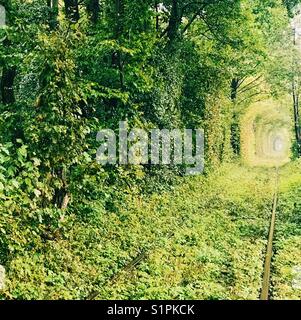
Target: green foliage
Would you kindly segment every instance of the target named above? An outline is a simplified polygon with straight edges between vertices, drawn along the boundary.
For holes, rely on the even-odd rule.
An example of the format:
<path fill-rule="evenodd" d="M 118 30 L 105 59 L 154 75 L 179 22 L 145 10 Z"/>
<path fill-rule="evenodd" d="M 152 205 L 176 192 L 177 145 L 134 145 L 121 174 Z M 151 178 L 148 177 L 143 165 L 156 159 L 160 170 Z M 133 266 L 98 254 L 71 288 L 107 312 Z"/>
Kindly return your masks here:
<path fill-rule="evenodd" d="M 213 172 L 233 158 L 233 124 L 237 130 L 239 116 L 254 99 L 262 96 L 262 86 L 268 96 L 288 91 L 287 86 L 293 75 L 289 58 L 281 59 L 281 55 L 289 56 L 290 45 L 282 46 L 287 42 L 288 8 L 290 14 L 297 2 L 275 0 L 265 1 L 255 0 L 195 1 L 164 0 L 159 4 L 150 0 L 125 0 L 93 2 L 86 0 L 68 6 L 68 2 L 0 0 L 7 10 L 7 25 L 0 30 L 0 264 L 6 266 L 8 278 L 6 291 L 0 293 L 0 299 L 81 299 L 96 289 L 102 298 L 248 299 L 257 297 L 260 284 L 260 266 L 267 227 L 264 218 L 268 212 L 268 194 L 261 194 L 268 172 L 261 172 L 265 178 L 250 184 L 258 175 L 240 167 L 228 166 L 220 172 Z M 181 167 L 99 165 L 95 160 L 97 146 L 96 135 L 101 128 L 118 129 L 118 121 L 126 121 L 133 127 L 147 128 L 204 128 L 206 132 L 206 164 L 209 177 L 183 178 Z M 123 268 L 144 249 L 148 257 L 136 269 L 125 272 Z M 236 188 L 232 186 L 232 179 L 240 180 L 243 174 L 245 179 Z M 109 279 L 116 274 L 115 284 Z M 265 85 L 257 84 L 262 78 Z"/>
<path fill-rule="evenodd" d="M 280 179 L 285 180 L 282 184 L 278 215 L 278 222 L 276 231 L 275 248 L 275 258 L 273 262 L 273 299 L 282 300 L 300 300 L 300 290 L 297 286 L 300 281 L 300 275 L 295 269 L 300 268 L 301 262 L 300 258 L 301 242 L 301 223 L 300 210 L 301 206 L 300 197 L 300 175 L 296 172 L 300 171 L 300 162 L 299 162 L 285 169 L 282 175 L 286 175 Z"/>
<path fill-rule="evenodd" d="M 199 177 L 189 178 L 172 192 L 152 196 L 128 195 L 123 203 L 117 203 L 114 211 L 105 210 L 102 203 L 98 202 L 91 204 L 89 210 L 81 213 L 75 212 L 70 215 L 61 217 L 59 224 L 55 224 L 56 214 L 48 212 L 47 217 L 48 225 L 56 229 L 56 233 L 49 230 L 40 236 L 26 235 L 32 241 L 25 251 L 15 256 L 8 269 L 8 284 L 3 297 L 19 299 L 83 299 L 96 289 L 101 299 L 171 299 L 256 299 L 261 285 L 261 263 L 264 251 L 264 241 L 267 231 L 273 180 L 268 178 L 270 174 L 260 170 L 247 170 L 234 166 L 227 166 L 209 178 Z M 125 271 L 124 267 L 144 251 L 148 254 L 136 268 Z M 261 194 L 263 186 L 267 187 L 267 181 L 270 181 L 269 193 Z M 45 220 L 46 211 L 40 213 L 40 219 Z M 231 182 L 239 180 L 240 184 L 235 185 Z"/>

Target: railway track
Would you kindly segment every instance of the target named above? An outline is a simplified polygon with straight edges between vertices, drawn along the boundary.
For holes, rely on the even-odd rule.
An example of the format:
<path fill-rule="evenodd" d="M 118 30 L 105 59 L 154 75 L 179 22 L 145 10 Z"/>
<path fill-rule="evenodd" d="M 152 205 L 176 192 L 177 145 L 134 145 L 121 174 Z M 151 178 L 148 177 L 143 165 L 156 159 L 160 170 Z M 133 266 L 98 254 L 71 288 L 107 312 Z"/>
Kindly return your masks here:
<path fill-rule="evenodd" d="M 275 188 L 273 196 L 273 200 L 272 211 L 267 244 L 265 258 L 263 274 L 262 286 L 260 296 L 260 300 L 270 300 L 270 294 L 271 272 L 271 267 L 273 255 L 273 248 L 275 229 L 277 208 L 279 196 L 278 194 L 279 184 L 279 168 L 277 167 L 275 171 Z M 141 250 L 135 258 L 119 270 L 108 279 L 103 285 L 111 285 L 116 282 L 119 278 L 122 272 L 131 270 L 137 267 L 137 265 L 148 257 L 149 253 L 157 247 L 157 243 L 153 243 L 148 250 Z M 88 296 L 85 300 L 94 300 L 100 295 L 100 291 L 94 289 Z M 166 238 L 170 239 L 174 236 L 174 232 L 170 232 Z"/>
<path fill-rule="evenodd" d="M 260 300 L 269 300 L 270 298 L 270 293 L 271 271 L 271 266 L 273 255 L 273 246 L 275 230 L 276 218 L 278 200 L 279 194 L 278 196 L 279 182 L 279 168 L 276 168 L 275 189 L 273 197 L 273 203 L 271 219 L 268 239 L 265 259 L 263 277 L 262 288 L 260 298 Z"/>

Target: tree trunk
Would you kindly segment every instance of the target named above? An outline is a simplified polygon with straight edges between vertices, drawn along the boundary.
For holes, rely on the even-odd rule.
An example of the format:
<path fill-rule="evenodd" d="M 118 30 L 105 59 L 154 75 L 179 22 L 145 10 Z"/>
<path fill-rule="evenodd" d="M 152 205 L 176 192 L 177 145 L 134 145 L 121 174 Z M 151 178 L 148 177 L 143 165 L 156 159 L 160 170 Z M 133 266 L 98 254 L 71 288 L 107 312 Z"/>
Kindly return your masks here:
<path fill-rule="evenodd" d="M 51 29 L 55 29 L 57 27 L 58 21 L 57 21 L 59 10 L 58 4 L 58 0 L 48 0 L 47 3 L 48 7 L 51 9 L 49 25 Z"/>
<path fill-rule="evenodd" d="M 234 154 L 239 155 L 240 153 L 240 131 L 238 115 L 237 115 L 234 110 L 232 117 L 231 132 L 231 146 L 234 153 Z"/>
<path fill-rule="evenodd" d="M 8 67 L 4 66 L 3 68 L 1 82 L 1 97 L 2 103 L 6 105 L 11 104 L 15 102 L 14 87 L 14 82 L 17 72 L 16 67 Z"/>
<path fill-rule="evenodd" d="M 299 94 L 298 81 L 299 79 L 294 76 L 292 82 L 292 89 L 294 109 L 294 122 L 295 134 L 297 149 L 297 153 L 298 157 L 301 157 L 301 131 L 300 124 L 299 105 Z M 294 28 L 293 32 L 294 36 L 293 43 L 296 47 L 296 38 L 297 40 L 296 28 Z"/>
<path fill-rule="evenodd" d="M 158 1 L 155 2 L 156 16 L 156 32 L 159 32 L 160 25 L 159 20 L 159 5 Z"/>
<path fill-rule="evenodd" d="M 121 35 L 123 32 L 123 26 L 124 8 L 124 1 L 122 0 L 115 0 L 115 12 L 116 16 L 115 17 L 116 21 L 115 26 L 115 36 L 117 40 Z"/>
<path fill-rule="evenodd" d="M 6 105 L 11 104 L 15 102 L 14 88 L 14 84 L 15 78 L 17 74 L 17 67 L 15 66 L 8 66 L 4 60 L 2 67 L 2 73 L 0 81 L 0 99 L 2 103 Z M 9 26 L 11 19 L 10 20 L 11 9 L 11 5 L 10 1 L 7 1 L 6 9 L 7 11 L 7 23 Z M 3 43 L 5 47 L 9 48 L 11 44 L 10 40 L 6 39 Z"/>
<path fill-rule="evenodd" d="M 239 85 L 240 80 L 238 78 L 234 78 L 233 80 L 232 78 L 231 87 L 231 100 L 234 102 L 236 100 L 237 96 L 237 92 Z"/>
<path fill-rule="evenodd" d="M 89 0 L 87 4 L 87 10 L 90 16 L 90 18 L 93 23 L 97 23 L 99 15 L 100 9 L 99 0 Z"/>
<path fill-rule="evenodd" d="M 240 79 L 236 78 L 233 78 L 231 84 L 231 99 L 233 103 L 232 121 L 231 128 L 231 144 L 234 154 L 240 155 L 240 131 L 238 117 L 234 109 L 236 101 L 238 89 L 239 87 Z"/>
<path fill-rule="evenodd" d="M 301 157 L 301 131 L 300 124 L 299 105 L 299 94 L 297 86 L 295 80 L 293 80 L 293 94 L 294 112 L 294 120 L 295 134 L 297 146 L 297 149 L 298 157 Z"/>
<path fill-rule="evenodd" d="M 65 5 L 65 9 L 66 17 L 73 23 L 79 22 L 78 21 L 80 17 L 79 12 L 79 7 L 78 0 L 64 0 Z"/>
<path fill-rule="evenodd" d="M 116 23 L 115 36 L 116 40 L 118 40 L 122 34 L 123 30 L 123 23 L 122 19 L 124 15 L 124 5 L 123 0 L 117 0 L 115 1 Z M 120 52 L 117 52 L 113 53 L 113 64 L 118 67 L 119 72 L 119 76 L 120 86 L 122 90 L 124 87 L 124 65 L 122 59 L 122 53 Z"/>
<path fill-rule="evenodd" d="M 182 17 L 181 18 L 178 0 L 172 0 L 172 6 L 171 15 L 169 20 L 169 24 L 167 30 L 167 35 L 169 39 L 171 42 L 175 40 L 176 39 L 178 35 Z"/>

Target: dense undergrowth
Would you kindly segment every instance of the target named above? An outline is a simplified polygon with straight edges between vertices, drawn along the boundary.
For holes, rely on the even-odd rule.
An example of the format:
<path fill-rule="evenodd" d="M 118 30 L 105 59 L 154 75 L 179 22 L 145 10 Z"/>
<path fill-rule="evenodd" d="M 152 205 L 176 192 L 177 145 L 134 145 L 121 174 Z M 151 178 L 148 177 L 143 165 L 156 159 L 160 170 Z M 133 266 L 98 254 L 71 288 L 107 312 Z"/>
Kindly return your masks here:
<path fill-rule="evenodd" d="M 39 237 L 30 236 L 32 244 L 23 254 L 16 255 L 10 262 L 7 272 L 8 279 L 7 288 L 2 297 L 16 299 L 54 299 L 85 298 L 92 292 L 97 291 L 101 299 L 254 299 L 258 297 L 261 284 L 262 263 L 265 246 L 273 187 L 272 171 L 263 169 L 246 169 L 237 165 L 227 165 L 207 178 L 203 177 L 190 177 L 172 191 L 152 195 L 152 197 L 130 196 L 122 203 L 116 206 L 114 211 L 105 211 L 100 203 L 91 203 L 92 210 L 85 221 L 75 213 L 65 217 L 60 226 L 61 231 L 57 239 L 43 239 Z M 124 268 L 128 263 L 136 258 L 142 252 L 148 253 L 137 267 L 129 270 Z"/>
<path fill-rule="evenodd" d="M 301 168 L 300 161 L 289 165 L 282 169 L 280 181 L 280 189 L 279 204 L 277 216 L 276 232 L 273 269 L 272 288 L 272 298 L 277 300 L 288 299 L 301 299 L 301 271 L 301 254 L 301 223 L 300 216 L 301 202 L 300 198 L 301 188 Z"/>
<path fill-rule="evenodd" d="M 90 204 L 91 210 L 83 217 L 76 212 L 72 212 L 61 218 L 58 228 L 47 236 L 34 233 L 34 228 L 28 229 L 26 249 L 21 252 L 16 251 L 8 265 L 6 289 L 0 297 L 8 299 L 79 299 L 88 298 L 91 293 L 101 299 L 258 299 L 261 290 L 263 266 L 275 178 L 275 169 L 249 168 L 236 164 L 224 166 L 207 177 L 203 176 L 183 178 L 182 183 L 165 191 L 146 195 L 130 193 L 109 209 L 104 208 L 102 203 L 95 201 Z M 300 299 L 300 290 L 293 287 L 295 266 L 301 265 L 300 254 L 301 239 L 299 194 L 301 186 L 300 163 L 295 162 L 281 169 L 280 198 L 278 211 L 272 283 L 272 299 Z M 140 257 L 141 261 L 134 267 L 129 266 Z M 21 229 L 17 232 L 25 232 Z"/>

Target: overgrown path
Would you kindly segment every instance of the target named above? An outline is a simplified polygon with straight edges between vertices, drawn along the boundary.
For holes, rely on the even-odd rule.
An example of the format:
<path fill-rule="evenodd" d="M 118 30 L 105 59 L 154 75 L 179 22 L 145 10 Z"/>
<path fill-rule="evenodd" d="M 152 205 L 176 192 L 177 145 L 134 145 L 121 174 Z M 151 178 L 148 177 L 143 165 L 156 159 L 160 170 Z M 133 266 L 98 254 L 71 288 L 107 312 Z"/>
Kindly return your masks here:
<path fill-rule="evenodd" d="M 160 246 L 154 247 L 145 260 L 130 270 L 122 271 L 123 276 L 119 276 L 118 283 L 113 283 L 112 294 L 120 287 L 125 288 L 121 296 L 117 295 L 116 298 L 134 298 L 133 293 L 143 289 L 143 294 L 138 298 L 145 298 L 144 294 L 150 290 L 152 294 L 146 298 L 154 298 L 153 293 L 157 292 L 156 298 L 161 298 L 163 288 L 167 286 L 166 298 L 176 292 L 175 298 L 206 299 L 259 299 L 261 293 L 261 299 L 272 298 L 273 294 L 278 289 L 270 285 L 271 272 L 275 271 L 272 262 L 272 254 L 275 229 L 276 209 L 278 194 L 278 187 L 283 191 L 278 184 L 279 175 L 274 173 L 274 169 L 249 169 L 239 166 L 227 166 L 207 179 L 196 178 L 187 182 L 190 192 L 186 189 L 183 193 L 190 205 L 185 208 L 190 214 L 185 226 L 177 231 Z M 291 188 L 290 176 L 291 167 L 285 170 L 284 189 L 286 184 Z M 171 206 L 175 210 L 175 215 L 180 214 L 177 196 Z M 266 264 L 264 268 L 266 249 L 267 247 Z M 271 203 L 273 203 L 272 218 L 271 215 Z M 264 286 L 262 289 L 262 275 L 264 279 Z M 276 236 L 276 247 L 279 240 Z M 280 219 L 279 226 L 284 223 Z M 157 269 L 157 273 L 149 272 Z M 273 280 L 278 276 L 272 275 Z M 196 191 L 196 184 L 200 186 Z M 124 292 L 130 296 L 123 296 Z M 266 247 L 266 238 L 269 242 Z M 274 260 L 278 258 L 275 253 Z"/>
<path fill-rule="evenodd" d="M 171 194 L 157 200 L 166 202 L 159 212 L 165 214 L 157 230 L 153 230 L 158 242 L 149 252 L 147 258 L 131 269 L 121 269 L 118 273 L 118 280 L 107 284 L 110 289 L 110 295 L 114 298 L 168 298 L 213 299 L 258 299 L 261 290 L 264 256 L 266 248 L 266 240 L 269 228 L 270 206 L 274 191 L 274 180 L 273 169 L 247 169 L 241 166 L 229 165 L 207 178 L 188 178 L 186 182 Z M 148 206 L 153 199 L 141 204 L 141 210 L 149 212 Z M 173 237 L 169 237 L 161 231 L 167 227 Z M 100 296 L 104 297 L 107 293 L 99 292 Z"/>
<path fill-rule="evenodd" d="M 130 194 L 109 211 L 104 209 L 101 203 L 90 203 L 91 208 L 85 219 L 73 215 L 67 218 L 65 229 L 65 238 L 46 242 L 41 246 L 33 246 L 29 252 L 13 259 L 7 272 L 8 279 L 6 296 L 10 297 L 47 299 L 60 298 L 93 298 L 92 292 L 99 299 L 259 299 L 262 286 L 263 267 L 270 224 L 271 210 L 275 181 L 274 169 L 250 168 L 237 164 L 224 166 L 207 177 L 201 176 L 184 178 L 179 185 L 172 190 L 151 195 Z M 274 255 L 271 272 L 270 299 L 300 298 L 300 292 L 292 287 L 293 271 L 301 262 L 301 220 L 300 216 L 301 168 L 300 163 L 293 163 L 281 169 L 279 203 L 274 242 Z M 143 257 L 130 268 L 126 267 L 141 256 Z"/>

